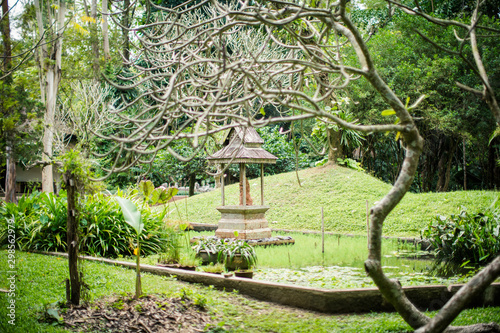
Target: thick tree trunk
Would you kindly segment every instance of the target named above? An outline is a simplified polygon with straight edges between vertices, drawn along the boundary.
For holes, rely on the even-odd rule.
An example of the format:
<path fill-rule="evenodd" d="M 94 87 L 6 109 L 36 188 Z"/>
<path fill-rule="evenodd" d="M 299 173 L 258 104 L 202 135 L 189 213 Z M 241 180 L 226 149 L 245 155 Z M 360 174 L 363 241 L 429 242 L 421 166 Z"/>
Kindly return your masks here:
<path fill-rule="evenodd" d="M 339 158 L 343 159 L 344 158 L 344 154 L 343 149 L 341 143 L 341 134 L 339 131 L 335 131 L 331 129 L 327 129 L 327 136 L 329 148 L 328 153 L 328 160 L 333 163 L 337 164 L 337 159 Z"/>
<path fill-rule="evenodd" d="M 67 244 L 69 265 L 70 285 L 70 296 L 71 304 L 75 305 L 79 305 L 80 301 L 81 283 L 78 271 L 78 227 L 76 203 L 76 187 L 70 170 L 65 175 L 65 180 L 67 192 Z"/>
<path fill-rule="evenodd" d="M 190 174 L 189 179 L 189 191 L 188 195 L 191 196 L 193 196 L 195 191 L 196 175 L 194 174 Z"/>
<path fill-rule="evenodd" d="M 38 36 L 41 42 L 41 56 L 39 56 L 39 67 L 41 74 L 41 90 L 42 102 L 45 103 L 44 130 L 42 141 L 43 146 L 42 161 L 46 162 L 42 170 L 42 191 L 47 192 L 53 192 L 53 169 L 52 165 L 53 141 L 55 126 L 55 113 L 57 102 L 57 95 L 61 77 L 62 49 L 63 32 L 65 28 L 64 24 L 66 9 L 66 4 L 63 0 L 59 2 L 58 15 L 56 24 L 50 27 L 51 31 L 52 43 L 49 54 L 49 49 L 46 44 L 47 40 L 46 35 L 47 32 L 44 27 L 44 21 L 42 15 L 42 9 L 39 0 L 35 0 L 35 7 L 38 29 Z"/>
<path fill-rule="evenodd" d="M 108 24 L 108 0 L 102 0 L 102 28 L 103 44 L 103 48 L 104 56 L 106 61 L 110 59 L 111 58 L 110 53 L 109 41 Z"/>
<path fill-rule="evenodd" d="M 7 72 L 11 69 L 11 59 L 12 53 L 10 33 L 9 5 L 7 0 L 2 0 L 2 17 L 0 23 L 1 30 L 3 43 L 3 64 L 2 68 L 5 74 Z"/>
<path fill-rule="evenodd" d="M 441 156 L 439 160 L 438 167 L 438 181 L 436 187 L 436 192 L 447 192 L 450 184 L 451 165 L 453 164 L 453 158 L 458 143 L 456 139 L 449 137 L 451 138 L 443 138 L 443 149 L 441 152 Z"/>
<path fill-rule="evenodd" d="M 6 166 L 5 189 L 5 201 L 10 202 L 17 203 L 16 188 L 16 164 L 13 140 L 11 139 L 7 139 L 6 152 Z M 0 22 L 3 45 L 3 53 L 2 74 L 8 73 L 11 69 L 11 60 L 12 54 L 10 32 L 9 7 L 8 0 L 2 0 L 2 18 Z M 4 84 L 9 88 L 12 83 L 12 78 L 8 75 L 4 80 Z M 0 110 L 6 115 L 12 112 L 11 110 Z M 8 133 L 7 133 L 8 136 L 13 136 Z"/>
<path fill-rule="evenodd" d="M 326 132 L 327 137 L 328 153 L 328 158 L 329 162 L 334 162 L 332 163 L 337 164 L 337 158 L 344 158 L 344 152 L 341 143 L 341 131 L 336 131 L 327 127 Z M 327 73 L 319 73 L 316 77 L 317 82 L 318 80 L 318 85 L 320 85 L 320 93 L 323 95 L 327 94 L 326 87 L 330 86 L 329 78 Z M 324 101 L 326 105 L 332 107 L 334 106 L 335 99 L 333 95 L 330 96 L 332 97 Z"/>
<path fill-rule="evenodd" d="M 100 71 L 99 60 L 99 41 L 97 31 L 97 0 L 92 0 L 91 5 L 91 17 L 96 21 L 91 23 L 90 29 L 91 35 L 91 44 L 93 56 L 93 67 L 94 77 L 98 80 Z"/>
<path fill-rule="evenodd" d="M 422 180 L 424 192 L 432 191 L 433 187 L 433 182 L 435 177 L 436 169 L 439 160 L 437 156 L 438 149 L 436 146 L 435 137 L 436 136 L 432 135 L 426 139 L 426 146 L 424 155 L 424 159 L 422 176 Z"/>
<path fill-rule="evenodd" d="M 125 64 L 129 64 L 128 63 L 130 59 L 130 48 L 129 31 L 128 29 L 130 25 L 129 10 L 130 4 L 130 0 L 124 0 L 123 4 L 124 8 L 124 10 L 122 14 L 122 21 L 121 23 L 123 27 L 122 29 L 123 43 L 122 47 Z"/>
<path fill-rule="evenodd" d="M 441 146 L 440 153 L 441 153 L 438 165 L 438 181 L 436 187 L 436 192 L 444 192 L 448 191 L 450 177 L 451 167 L 453 160 L 454 153 L 456 149 L 457 145 L 457 140 L 451 137 L 447 138 L 446 137 L 442 139 L 440 146 Z"/>
<path fill-rule="evenodd" d="M 44 121 L 45 125 L 43 139 L 42 137 L 43 150 L 42 161 L 47 163 L 42 170 L 42 192 L 54 192 L 53 181 L 53 168 L 52 163 L 54 130 L 55 122 L 55 113 L 57 94 L 60 76 L 56 71 L 56 68 L 52 67 L 48 68 L 46 74 L 45 88 L 46 92 L 46 111 L 44 117 Z"/>
<path fill-rule="evenodd" d="M 429 155 L 426 155 L 423 163 L 422 180 L 423 190 L 424 192 L 428 192 L 430 191 L 433 173 L 431 169 L 432 160 Z"/>
<path fill-rule="evenodd" d="M 398 281 L 387 278 L 383 272 L 381 262 L 382 234 L 383 222 L 387 216 L 400 201 L 409 189 L 412 183 L 418 164 L 418 160 L 423 147 L 423 141 L 415 127 L 412 132 L 408 133 L 405 137 L 407 144 L 406 154 L 401 171 L 393 187 L 388 194 L 373 207 L 370 211 L 369 254 L 368 258 L 365 262 L 365 268 L 367 272 L 373 280 L 385 298 L 394 306 L 396 310 L 411 327 L 417 328 L 425 325 L 429 319 L 410 302 L 405 295 Z"/>

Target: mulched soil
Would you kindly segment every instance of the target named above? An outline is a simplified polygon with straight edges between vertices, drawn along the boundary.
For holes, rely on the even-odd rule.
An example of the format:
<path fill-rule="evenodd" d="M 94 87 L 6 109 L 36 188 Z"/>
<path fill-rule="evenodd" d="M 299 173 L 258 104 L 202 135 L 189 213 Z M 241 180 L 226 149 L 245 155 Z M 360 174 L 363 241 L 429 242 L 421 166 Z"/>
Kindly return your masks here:
<path fill-rule="evenodd" d="M 139 332 L 154 333 L 179 332 L 183 333 L 202 332 L 213 323 L 209 314 L 189 300 L 176 298 L 168 299 L 153 295 L 148 295 L 135 300 L 130 296 L 125 297 L 117 296 L 105 299 L 94 303 L 76 307 L 70 307 L 63 315 L 65 324 L 68 329 L 79 332 L 95 332 L 118 333 Z"/>

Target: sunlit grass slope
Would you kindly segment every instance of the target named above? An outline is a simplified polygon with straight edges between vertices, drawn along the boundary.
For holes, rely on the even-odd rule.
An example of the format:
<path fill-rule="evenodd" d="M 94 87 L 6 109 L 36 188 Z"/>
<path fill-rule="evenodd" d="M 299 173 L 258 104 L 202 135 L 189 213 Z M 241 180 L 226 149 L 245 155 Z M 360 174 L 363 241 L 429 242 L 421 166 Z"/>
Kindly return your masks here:
<path fill-rule="evenodd" d="M 370 205 L 379 200 L 390 190 L 391 186 L 365 173 L 342 167 L 328 165 L 299 171 L 300 187 L 294 172 L 265 177 L 265 203 L 271 207 L 266 216 L 272 229 L 321 230 L 321 206 L 324 210 L 325 230 L 337 233 L 366 235 L 366 199 Z M 420 236 L 420 230 L 426 226 L 427 222 L 439 213 L 445 215 L 457 213 L 460 207 L 464 206 L 472 212 L 489 206 L 497 196 L 497 191 L 460 191 L 458 192 L 413 194 L 409 192 L 387 219 L 384 225 L 384 234 L 395 236 Z M 221 205 L 221 191 L 218 189 L 211 192 L 194 196 L 186 200 L 177 201 L 177 208 L 173 213 L 173 218 L 198 223 L 217 223 L 221 215 L 215 208 Z M 226 205 L 237 205 L 239 200 L 238 183 L 225 187 L 226 197 Z M 260 204 L 260 179 L 250 179 L 251 194 L 255 204 Z M 174 208 L 171 203 L 170 209 Z"/>

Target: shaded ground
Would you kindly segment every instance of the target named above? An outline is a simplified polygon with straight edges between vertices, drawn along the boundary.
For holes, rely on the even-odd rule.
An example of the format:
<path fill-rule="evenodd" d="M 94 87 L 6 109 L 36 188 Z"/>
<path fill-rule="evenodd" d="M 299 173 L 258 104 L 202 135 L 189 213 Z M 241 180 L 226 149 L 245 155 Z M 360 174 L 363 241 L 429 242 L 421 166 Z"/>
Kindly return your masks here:
<path fill-rule="evenodd" d="M 162 333 L 173 332 L 189 333 L 194 332 L 203 332 L 212 325 L 211 316 L 204 309 L 203 301 L 192 301 L 186 298 L 162 298 L 156 295 L 148 295 L 134 301 L 131 295 L 111 297 L 89 304 L 78 307 L 71 307 L 63 314 L 65 325 L 68 329 L 79 332 L 104 332 L 108 333 L 121 332 L 125 333 L 130 332 Z"/>

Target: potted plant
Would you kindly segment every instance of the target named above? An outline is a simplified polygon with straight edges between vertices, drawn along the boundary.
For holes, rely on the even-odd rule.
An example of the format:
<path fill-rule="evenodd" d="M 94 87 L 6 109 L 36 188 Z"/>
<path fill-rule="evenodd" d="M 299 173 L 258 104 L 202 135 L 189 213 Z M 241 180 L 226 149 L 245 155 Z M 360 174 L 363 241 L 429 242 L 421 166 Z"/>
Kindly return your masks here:
<path fill-rule="evenodd" d="M 199 266 L 199 258 L 195 257 L 195 256 L 192 252 L 191 254 L 187 254 L 181 255 L 181 257 L 179 263 L 179 268 L 182 269 L 195 271 L 197 266 Z"/>
<path fill-rule="evenodd" d="M 214 237 L 208 237 L 204 238 L 200 238 L 192 248 L 195 251 L 197 256 L 201 258 L 202 261 L 202 265 L 206 265 L 212 263 L 216 263 L 220 261 L 219 259 L 220 255 L 223 251 L 224 245 L 221 239 Z"/>
<path fill-rule="evenodd" d="M 253 270 L 236 270 L 235 269 L 234 274 L 236 277 L 247 278 L 253 278 Z"/>
<path fill-rule="evenodd" d="M 215 274 L 220 274 L 224 273 L 225 269 L 224 264 L 222 263 L 211 263 L 207 265 L 202 267 L 201 269 L 203 272 Z"/>
<path fill-rule="evenodd" d="M 252 267 L 256 264 L 257 260 L 257 256 L 254 248 L 245 241 L 243 240 L 230 240 L 232 241 L 225 242 L 224 245 L 223 255 L 225 260 L 225 265 L 227 270 L 232 271 L 239 269 L 240 270 L 244 270 L 248 269 Z"/>

